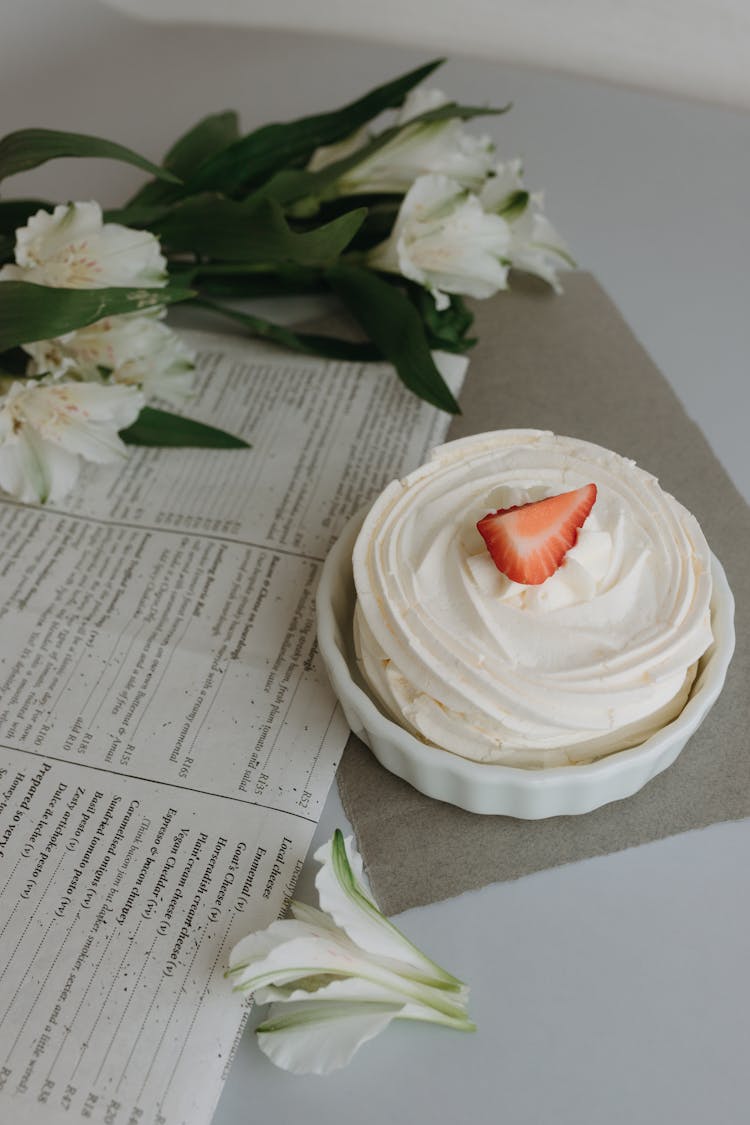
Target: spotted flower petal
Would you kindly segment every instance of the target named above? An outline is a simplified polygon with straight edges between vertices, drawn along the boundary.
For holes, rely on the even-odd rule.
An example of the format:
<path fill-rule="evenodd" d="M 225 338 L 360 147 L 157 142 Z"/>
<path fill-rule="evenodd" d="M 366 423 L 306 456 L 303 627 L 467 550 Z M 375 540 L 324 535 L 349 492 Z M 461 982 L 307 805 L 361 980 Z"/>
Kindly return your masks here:
<path fill-rule="evenodd" d="M 51 212 L 40 210 L 30 217 L 26 226 L 16 231 L 15 264 L 0 269 L 0 280 L 20 280 L 40 285 L 65 288 L 140 287 L 163 286 L 166 282 L 166 264 L 156 237 L 151 233 L 104 222 L 100 205 L 92 201 L 59 205 Z"/>
<path fill-rule="evenodd" d="M 110 317 L 70 333 L 62 338 L 36 342 L 24 347 L 32 359 L 31 374 L 68 374 L 86 381 L 101 382 L 103 376 L 114 383 L 140 388 L 149 397 L 154 396 L 178 405 L 183 404 L 191 394 L 194 364 L 192 354 L 175 333 L 162 322 L 163 308 L 153 313 Z"/>
<path fill-rule="evenodd" d="M 81 459 L 102 463 L 116 461 L 127 456 L 127 450 L 117 433 L 136 420 L 143 404 L 143 396 L 135 388 L 29 379 L 16 382 L 0 400 L 0 488 L 23 502 L 57 501 L 65 496 L 77 479 Z"/>

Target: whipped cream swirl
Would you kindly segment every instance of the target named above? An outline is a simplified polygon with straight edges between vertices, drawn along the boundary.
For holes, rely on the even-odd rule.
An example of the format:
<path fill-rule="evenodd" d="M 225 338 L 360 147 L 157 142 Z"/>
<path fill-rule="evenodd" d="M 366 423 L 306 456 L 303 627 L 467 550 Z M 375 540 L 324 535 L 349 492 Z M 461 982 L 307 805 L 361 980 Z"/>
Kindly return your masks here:
<path fill-rule="evenodd" d="M 687 700 L 700 658 L 712 642 L 710 551 L 696 519 L 635 463 L 597 445 L 536 430 L 505 430 L 462 439 L 437 448 L 424 466 L 386 488 L 369 512 L 354 549 L 353 563 L 356 588 L 355 645 L 360 668 L 374 694 L 392 718 L 426 743 L 478 761 L 537 768 L 588 762 L 639 743 L 677 716 Z M 598 485 L 597 502 L 559 570 L 539 587 L 512 582 L 497 570 L 475 525 L 487 512 L 534 501 L 591 483 Z"/>

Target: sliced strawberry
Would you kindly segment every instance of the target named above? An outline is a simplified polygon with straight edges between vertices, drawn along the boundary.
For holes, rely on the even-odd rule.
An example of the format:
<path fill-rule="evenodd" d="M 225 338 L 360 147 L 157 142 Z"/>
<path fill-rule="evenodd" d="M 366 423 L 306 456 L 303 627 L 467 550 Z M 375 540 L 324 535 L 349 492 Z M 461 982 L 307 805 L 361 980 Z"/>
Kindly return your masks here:
<path fill-rule="evenodd" d="M 570 549 L 576 543 L 579 530 L 589 515 L 597 497 L 597 486 L 591 483 L 581 488 L 534 502 L 490 513 L 477 523 L 477 527 L 497 568 L 512 581 L 529 585 L 539 585 L 556 572 Z"/>

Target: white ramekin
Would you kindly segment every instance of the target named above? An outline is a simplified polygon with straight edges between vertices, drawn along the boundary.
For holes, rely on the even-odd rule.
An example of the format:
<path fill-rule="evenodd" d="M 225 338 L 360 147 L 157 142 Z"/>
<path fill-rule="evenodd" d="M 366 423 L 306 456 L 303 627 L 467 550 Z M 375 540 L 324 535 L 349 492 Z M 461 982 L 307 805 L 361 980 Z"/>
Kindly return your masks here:
<path fill-rule="evenodd" d="M 365 743 L 384 767 L 426 795 L 477 813 L 506 815 L 527 819 L 584 813 L 637 792 L 653 777 L 672 764 L 720 694 L 734 647 L 734 600 L 721 564 L 712 556 L 713 595 L 711 604 L 714 644 L 701 661 L 699 673 L 689 699 L 680 716 L 637 747 L 617 752 L 591 764 L 534 770 L 475 762 L 423 743 L 386 716 L 370 696 L 355 661 L 352 633 L 355 591 L 352 569 L 352 549 L 366 513 L 355 516 L 347 525 L 324 563 L 317 595 L 318 645 L 330 679 L 352 731 Z"/>

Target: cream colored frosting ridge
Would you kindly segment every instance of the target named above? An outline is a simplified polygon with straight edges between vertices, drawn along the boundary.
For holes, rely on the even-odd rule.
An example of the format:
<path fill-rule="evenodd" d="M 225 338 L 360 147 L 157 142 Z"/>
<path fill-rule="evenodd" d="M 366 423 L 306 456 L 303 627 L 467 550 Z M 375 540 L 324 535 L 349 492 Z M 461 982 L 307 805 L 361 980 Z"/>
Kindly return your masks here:
<path fill-rule="evenodd" d="M 597 445 L 536 430 L 507 430 L 466 438 L 436 448 L 425 465 L 385 489 L 369 513 L 356 543 L 353 560 L 356 589 L 355 645 L 362 674 L 388 714 L 423 741 L 473 760 L 534 768 L 583 763 L 639 743 L 679 714 L 690 692 L 699 659 L 712 642 L 710 551 L 696 519 L 635 463 Z M 497 570 L 475 525 L 488 512 L 578 488 L 592 481 L 598 486 L 597 502 L 560 569 L 539 587 L 511 582 Z"/>

